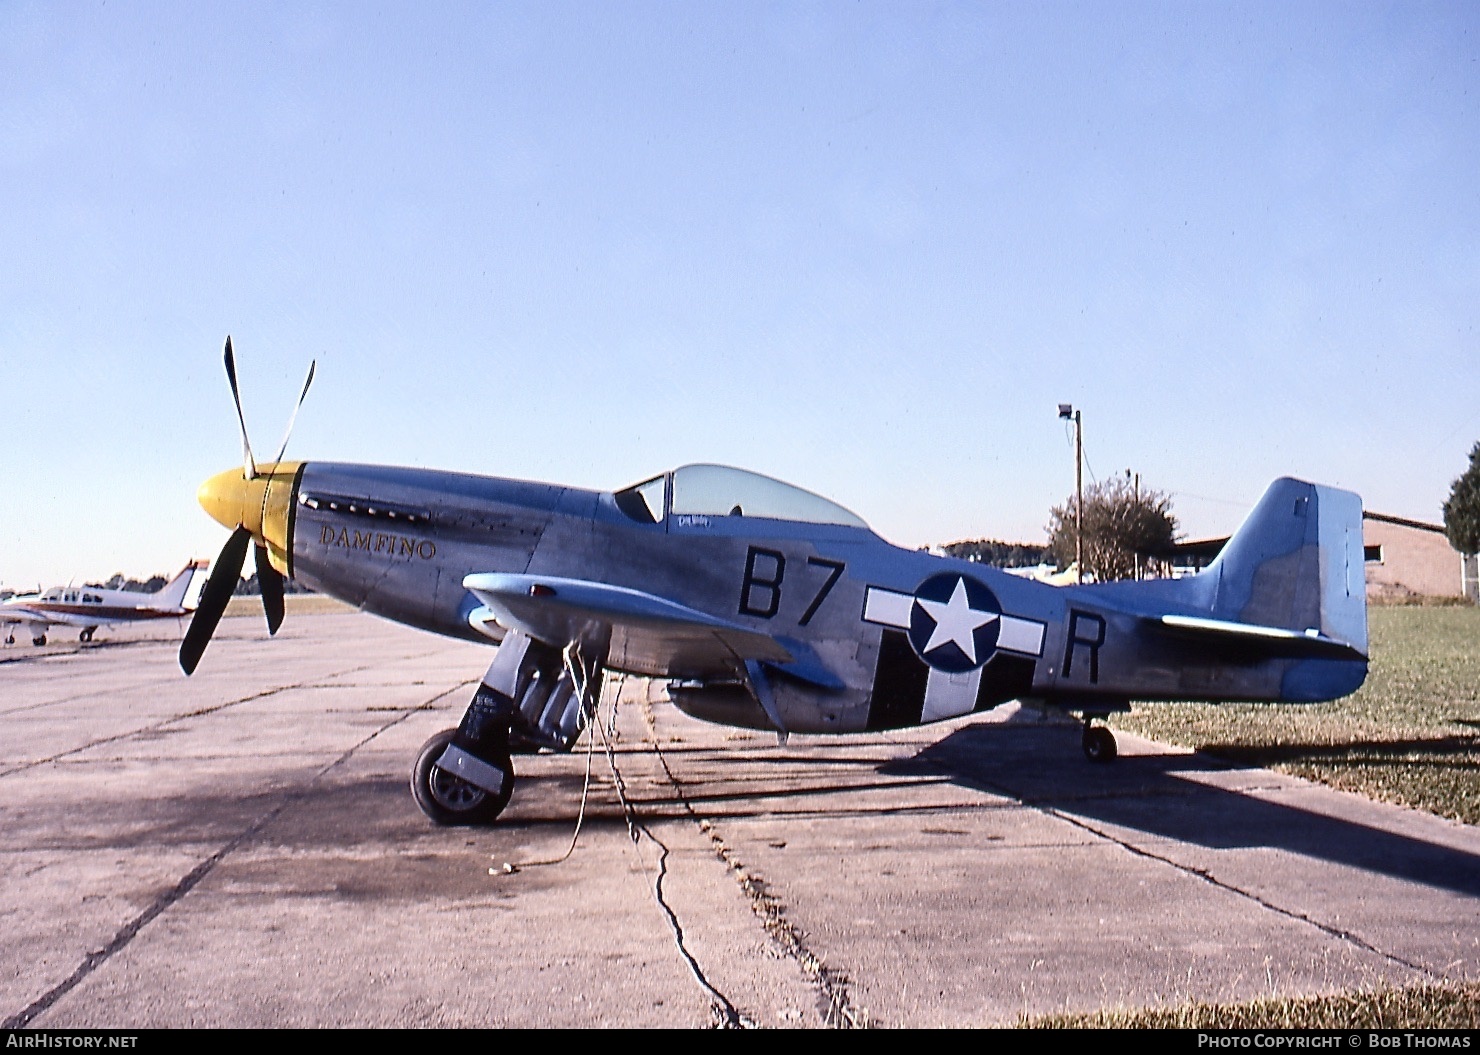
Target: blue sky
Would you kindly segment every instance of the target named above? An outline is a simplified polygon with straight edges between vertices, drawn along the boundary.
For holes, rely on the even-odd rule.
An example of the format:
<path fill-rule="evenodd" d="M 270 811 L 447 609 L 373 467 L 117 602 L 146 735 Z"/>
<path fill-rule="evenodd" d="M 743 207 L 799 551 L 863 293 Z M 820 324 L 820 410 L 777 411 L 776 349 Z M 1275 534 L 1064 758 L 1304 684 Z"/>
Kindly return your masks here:
<path fill-rule="evenodd" d="M 1358 490 L 1371 510 L 1434 521 L 1480 430 L 1480 6 L 1463 3 L 737 3 L 0 3 L 0 481 L 0 582 L 11 587 L 172 571 L 192 556 L 214 556 L 225 535 L 194 503 L 197 483 L 240 459 L 220 346 L 232 333 L 257 454 L 275 451 L 310 359 L 319 365 L 289 456 L 430 466 L 610 488 L 692 460 L 746 465 L 831 496 L 905 546 L 983 536 L 1038 542 L 1050 507 L 1073 491 L 1073 452 L 1055 405 L 1081 406 L 1091 476 L 1138 471 L 1145 486 L 1167 491 L 1188 537 L 1231 531 L 1274 476 L 1293 475 Z"/>

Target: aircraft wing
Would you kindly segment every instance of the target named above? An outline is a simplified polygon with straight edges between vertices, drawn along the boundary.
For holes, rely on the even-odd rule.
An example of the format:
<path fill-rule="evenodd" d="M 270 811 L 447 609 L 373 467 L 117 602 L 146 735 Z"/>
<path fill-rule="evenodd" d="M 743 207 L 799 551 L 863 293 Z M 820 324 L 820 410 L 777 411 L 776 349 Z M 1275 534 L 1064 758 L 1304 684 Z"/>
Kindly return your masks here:
<path fill-rule="evenodd" d="M 22 622 L 45 629 L 50 626 L 66 626 L 84 628 L 113 625 L 120 620 L 108 618 L 100 618 L 90 614 L 82 614 L 60 611 L 51 611 L 41 612 L 24 608 L 8 608 L 0 617 L 0 622 Z"/>
<path fill-rule="evenodd" d="M 52 617 L 18 605 L 9 605 L 0 611 L 0 624 L 25 623 L 31 625 L 38 625 L 44 628 L 58 621 Z"/>
<path fill-rule="evenodd" d="M 743 676 L 746 661 L 762 662 L 808 680 L 817 680 L 814 657 L 800 656 L 773 637 L 650 593 L 586 580 L 501 573 L 480 573 L 467 576 L 462 583 L 484 606 L 471 614 L 469 622 L 485 634 L 487 620 L 560 648 L 572 641 L 609 640 L 608 667 L 658 677 L 691 678 Z"/>

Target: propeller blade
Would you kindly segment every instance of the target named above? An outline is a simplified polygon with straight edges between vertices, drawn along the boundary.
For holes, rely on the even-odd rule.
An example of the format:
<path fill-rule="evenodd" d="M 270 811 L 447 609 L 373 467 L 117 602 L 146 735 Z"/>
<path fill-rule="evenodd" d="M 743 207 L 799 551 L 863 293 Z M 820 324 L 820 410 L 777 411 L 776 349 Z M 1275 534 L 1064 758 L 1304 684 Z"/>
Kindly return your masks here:
<path fill-rule="evenodd" d="M 316 359 L 310 365 L 306 380 L 297 403 L 292 411 L 286 431 L 274 462 L 278 463 L 282 461 L 296 418 L 297 414 L 303 403 L 313 379 L 316 366 Z"/>
<path fill-rule="evenodd" d="M 235 590 L 252 535 L 245 527 L 238 527 L 231 535 L 214 564 L 192 620 L 181 645 L 179 656 L 180 665 L 187 675 L 193 673 L 223 614 L 226 606 Z"/>
<path fill-rule="evenodd" d="M 226 339 L 224 356 L 225 366 L 238 416 L 243 447 L 244 469 L 246 480 L 254 479 L 257 475 L 255 463 L 250 446 L 243 410 L 240 398 L 231 339 L 229 334 Z"/>
<path fill-rule="evenodd" d="M 274 635 L 281 626 L 284 616 L 284 583 L 280 572 L 270 564 L 268 552 L 263 545 L 255 545 L 255 559 L 258 581 L 269 632 Z"/>

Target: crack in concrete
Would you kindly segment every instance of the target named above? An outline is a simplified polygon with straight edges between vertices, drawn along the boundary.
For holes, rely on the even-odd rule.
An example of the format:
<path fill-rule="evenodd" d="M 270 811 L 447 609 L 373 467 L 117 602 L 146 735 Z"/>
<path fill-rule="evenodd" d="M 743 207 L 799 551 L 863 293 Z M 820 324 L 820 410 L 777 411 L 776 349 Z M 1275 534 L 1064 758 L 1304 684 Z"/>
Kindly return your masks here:
<path fill-rule="evenodd" d="M 592 736 L 601 731 L 603 744 L 631 841 L 636 847 L 644 835 L 660 850 L 657 873 L 653 885 L 655 899 L 672 932 L 678 952 L 696 981 L 710 998 L 711 1028 L 755 1028 L 755 1021 L 736 1007 L 733 1002 L 710 982 L 697 960 L 687 947 L 681 922 L 666 898 L 663 888 L 670 848 L 658 838 L 640 818 L 626 791 L 626 787 L 618 766 L 611 740 L 601 728 L 598 715 L 592 722 Z M 611 724 L 615 726 L 615 711 L 621 691 L 620 684 L 612 698 Z M 653 737 L 654 750 L 667 771 L 667 767 Z"/>
<path fill-rule="evenodd" d="M 0 778 L 84 752 L 96 747 L 124 740 L 143 734 L 162 730 L 174 723 L 190 718 L 203 717 L 240 704 L 266 698 L 291 689 L 303 688 L 300 683 L 267 690 L 238 699 L 172 716 L 152 724 L 109 736 L 97 738 L 47 757 L 22 763 L 0 772 Z"/>
<path fill-rule="evenodd" d="M 658 741 L 649 696 L 643 699 L 643 713 L 655 754 L 685 811 L 709 840 L 715 855 L 731 873 L 769 937 L 789 959 L 795 962 L 815 992 L 823 1024 L 832 1028 L 868 1028 L 878 1024 L 871 1021 L 866 1011 L 853 1007 L 849 994 L 849 980 L 844 972 L 829 967 L 808 948 L 801 931 L 786 918 L 784 903 L 765 889 L 763 883 L 751 874 L 724 841 L 713 821 L 700 816 L 687 795 L 682 781 L 671 769 Z"/>
<path fill-rule="evenodd" d="M 155 723 L 120 733 L 95 739 L 45 758 L 25 762 L 0 771 L 0 779 L 25 770 L 50 763 L 104 745 L 128 739 L 143 734 L 160 731 L 174 723 L 193 718 L 204 717 L 235 706 L 267 698 L 291 690 L 309 688 L 334 688 L 338 686 L 311 681 L 305 681 L 269 689 L 236 699 L 171 716 Z M 335 678 L 369 669 L 372 665 L 366 664 L 343 672 L 329 675 Z M 453 690 L 447 690 L 432 699 L 437 699 Z"/>
<path fill-rule="evenodd" d="M 996 793 L 1069 824 L 1097 838 L 1120 847 L 1133 855 L 1158 862 L 1253 903 L 1268 911 L 1311 927 L 1329 936 L 1437 981 L 1447 980 L 1425 966 L 1379 948 L 1350 931 L 1323 922 L 1310 916 L 1279 905 L 1257 894 L 1219 879 L 1207 870 L 1182 863 L 1167 856 L 1149 851 L 1056 807 L 1043 804 L 1021 796 L 1009 788 L 988 780 L 982 780 L 980 784 Z M 1080 800 L 1089 801 L 1092 796 L 1082 796 Z"/>
<path fill-rule="evenodd" d="M 293 806 L 305 798 L 325 776 L 349 760 L 363 747 L 389 729 L 456 690 L 459 686 L 438 693 L 420 705 L 407 708 L 403 713 L 372 731 L 318 771 L 296 790 L 286 793 L 282 801 L 248 825 L 192 869 L 171 888 L 117 931 L 109 942 L 101 948 L 88 953 L 70 975 L 20 1011 L 0 1022 L 0 1029 L 22 1029 L 54 1005 L 96 970 L 124 948 L 151 922 L 183 898 L 216 868 L 220 862 Z M 251 699 L 259 699 L 298 686 L 285 686 L 236 701 L 201 710 L 192 714 L 209 714 Z"/>
<path fill-rule="evenodd" d="M 0 665 L 12 663 L 40 663 L 72 659 L 82 654 L 106 650 L 123 649 L 159 644 L 171 644 L 178 648 L 178 639 L 164 638 L 141 638 L 132 640 L 97 640 L 86 642 L 49 642 L 44 652 L 16 653 L 0 653 Z M 7 650 L 12 646 L 0 640 L 0 646 Z"/>
<path fill-rule="evenodd" d="M 1338 940 L 1348 943 L 1397 965 L 1407 968 L 1435 981 L 1450 981 L 1429 968 L 1377 947 L 1350 931 L 1325 923 L 1306 914 L 1283 907 L 1257 894 L 1219 879 L 1206 869 L 1194 867 L 1136 846 L 1072 815 L 1023 800 L 1024 804 L 1044 812 L 1138 856 L 1167 865 L 1178 871 L 1242 898 L 1285 918 L 1302 923 Z"/>
<path fill-rule="evenodd" d="M 15 707 L 0 708 L 0 716 L 7 716 L 46 709 L 51 707 L 62 706 L 87 700 L 100 694 L 96 689 L 90 689 L 72 695 L 40 701 Z M 141 680 L 138 687 L 145 690 L 161 689 L 170 684 L 177 684 L 179 679 L 175 676 L 149 680 Z"/>

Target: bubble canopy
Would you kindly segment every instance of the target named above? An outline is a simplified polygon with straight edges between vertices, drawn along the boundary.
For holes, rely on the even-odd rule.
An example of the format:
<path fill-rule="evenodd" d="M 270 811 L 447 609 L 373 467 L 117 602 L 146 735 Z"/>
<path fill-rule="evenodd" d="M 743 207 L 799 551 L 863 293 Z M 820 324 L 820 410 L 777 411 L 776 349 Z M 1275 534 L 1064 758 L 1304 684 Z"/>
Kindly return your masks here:
<path fill-rule="evenodd" d="M 660 523 L 664 516 L 664 491 L 671 488 L 667 511 L 671 515 L 741 516 L 867 528 L 867 524 L 858 516 L 835 502 L 790 484 L 751 471 L 714 464 L 691 464 L 616 492 L 617 505 L 629 516 L 642 522 Z"/>

